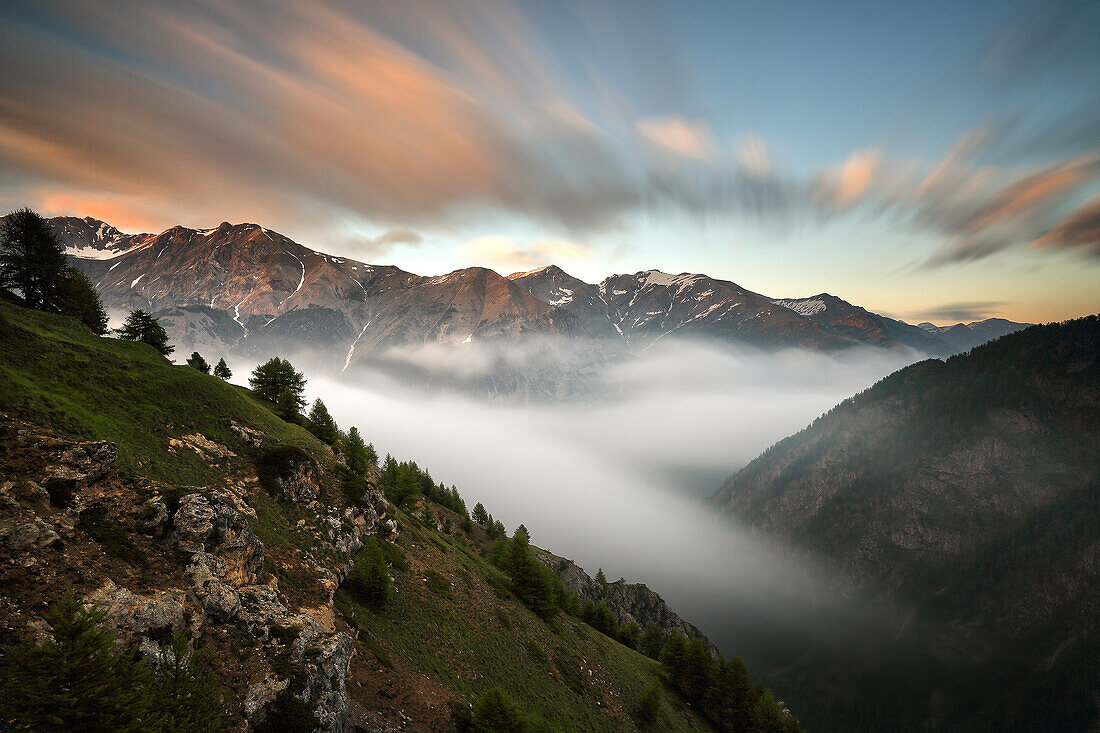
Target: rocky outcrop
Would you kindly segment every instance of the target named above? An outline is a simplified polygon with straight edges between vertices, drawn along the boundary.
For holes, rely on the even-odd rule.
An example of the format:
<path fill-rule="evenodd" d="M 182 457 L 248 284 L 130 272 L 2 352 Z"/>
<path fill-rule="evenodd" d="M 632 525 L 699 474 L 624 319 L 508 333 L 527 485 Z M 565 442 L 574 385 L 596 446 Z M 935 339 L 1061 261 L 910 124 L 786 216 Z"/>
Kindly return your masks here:
<path fill-rule="evenodd" d="M 211 492 L 208 496 L 196 493 L 182 496 L 179 508 L 173 517 L 174 531 L 180 551 L 197 555 L 211 555 L 215 560 L 199 559 L 199 563 L 222 571 L 215 574 L 233 585 L 243 585 L 255 582 L 264 559 L 264 548 L 258 537 L 253 533 L 239 505 L 239 500 L 224 492 Z"/>
<path fill-rule="evenodd" d="M 537 558 L 561 578 L 566 589 L 580 597 L 584 601 L 598 602 L 603 600 L 621 624 L 638 623 L 643 630 L 654 623 L 667 634 L 676 631 L 688 637 L 701 635 L 699 629 L 686 621 L 672 610 L 659 594 L 640 583 L 631 583 L 621 580 L 602 586 L 571 560 L 537 552 Z"/>

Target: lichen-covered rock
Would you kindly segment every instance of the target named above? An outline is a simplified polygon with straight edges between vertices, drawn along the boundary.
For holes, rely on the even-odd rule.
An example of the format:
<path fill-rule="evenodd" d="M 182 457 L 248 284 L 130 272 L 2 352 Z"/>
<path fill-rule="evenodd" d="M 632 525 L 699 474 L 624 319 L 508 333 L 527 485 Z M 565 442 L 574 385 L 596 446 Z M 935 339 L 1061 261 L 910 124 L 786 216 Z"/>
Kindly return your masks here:
<path fill-rule="evenodd" d="M 177 589 L 158 590 L 151 595 L 138 595 L 108 579 L 104 586 L 85 597 L 85 603 L 99 607 L 107 613 L 108 620 L 114 629 L 130 634 L 143 635 L 159 632 L 177 633 L 183 630 L 185 622 L 184 604 L 185 592 Z"/>
<path fill-rule="evenodd" d="M 238 592 L 223 579 L 228 574 L 225 562 L 219 557 L 201 551 L 194 555 L 192 564 L 186 570 L 191 577 L 193 590 L 207 616 L 215 623 L 227 623 L 236 617 L 241 607 L 241 601 Z"/>
<path fill-rule="evenodd" d="M 289 683 L 289 679 L 282 679 L 270 673 L 262 680 L 249 686 L 244 703 L 244 713 L 249 722 L 253 725 L 263 722 L 266 716 L 264 714 L 265 708 L 273 702 L 280 692 L 286 689 Z"/>
<path fill-rule="evenodd" d="M 52 503 L 64 506 L 71 502 L 75 493 L 103 477 L 118 457 L 118 448 L 116 444 L 104 441 L 77 444 L 67 447 L 61 454 L 56 465 L 49 466 L 42 482 L 50 497 Z"/>
<path fill-rule="evenodd" d="M 163 534 L 168 523 L 169 515 L 166 503 L 162 496 L 154 496 L 145 503 L 145 518 L 142 525 L 142 529 L 146 534 L 154 536 L 159 536 Z"/>
<path fill-rule="evenodd" d="M 212 492 L 208 497 L 197 493 L 184 496 L 173 519 L 178 546 L 182 551 L 190 553 L 208 553 L 217 557 L 226 567 L 225 581 L 235 586 L 250 584 L 255 582 L 263 562 L 264 551 L 263 544 L 250 528 L 247 519 L 237 507 L 235 498 L 222 492 Z"/>
<path fill-rule="evenodd" d="M 274 581 L 269 584 L 244 586 L 237 589 L 241 604 L 239 619 L 255 627 L 266 627 L 279 618 L 286 615 L 287 610 L 279 596 L 278 587 Z"/>
<path fill-rule="evenodd" d="M 353 648 L 353 640 L 348 634 L 341 632 L 325 635 L 310 629 L 303 629 L 295 643 L 292 657 L 306 669 L 306 681 L 301 694 L 303 698 L 313 706 L 322 731 L 343 731 L 346 727 L 348 699 L 346 691 L 346 678 Z"/>
<path fill-rule="evenodd" d="M 283 493 L 293 501 L 308 503 L 317 499 L 322 488 L 320 467 L 312 458 L 287 458 L 282 466 L 276 481 Z"/>

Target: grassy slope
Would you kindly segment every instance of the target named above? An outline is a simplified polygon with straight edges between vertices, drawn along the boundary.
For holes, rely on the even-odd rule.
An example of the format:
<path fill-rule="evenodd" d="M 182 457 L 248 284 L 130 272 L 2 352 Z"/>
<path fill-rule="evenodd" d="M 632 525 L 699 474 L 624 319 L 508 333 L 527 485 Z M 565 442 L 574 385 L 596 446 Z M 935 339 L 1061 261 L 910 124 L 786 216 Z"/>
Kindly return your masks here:
<path fill-rule="evenodd" d="M 500 575 L 461 533 L 442 533 L 398 512 L 407 569 L 393 568 L 395 596 L 382 612 L 367 610 L 338 593 L 337 607 L 347 621 L 360 630 L 359 652 L 349 682 L 353 694 L 377 695 L 365 660 L 377 661 L 372 648 L 384 657 L 401 684 L 430 687 L 429 699 L 471 701 L 491 686 L 504 688 L 535 721 L 535 730 L 634 730 L 629 712 L 644 689 L 658 674 L 658 664 L 562 614 L 548 625 L 500 587 Z M 177 486 L 217 483 L 217 470 L 190 450 L 168 451 L 168 438 L 197 432 L 233 447 L 240 443 L 229 431 L 229 419 L 262 432 L 270 442 L 297 445 L 322 460 L 326 449 L 307 432 L 276 417 L 253 393 L 187 367 L 172 364 L 145 345 L 94 336 L 73 319 L 26 310 L 0 300 L 0 410 L 79 439 L 116 441 L 124 469 Z M 291 557 L 314 543 L 291 530 L 302 509 L 267 497 L 260 492 L 253 525 L 271 557 Z M 656 730 L 708 730 L 708 725 L 667 691 Z M 281 586 L 288 594 L 310 596 L 310 587 L 298 588 L 280 573 Z M 496 589 L 487 579 L 496 575 Z"/>
<path fill-rule="evenodd" d="M 278 442 L 294 444 L 317 456 L 323 451 L 321 444 L 300 427 L 286 423 L 274 415 L 250 392 L 185 366 L 172 364 L 147 345 L 95 336 L 77 322 L 67 317 L 27 310 L 0 299 L 0 410 L 50 427 L 78 440 L 111 440 L 119 445 L 122 465 L 149 478 L 182 485 L 207 483 L 212 468 L 192 450 L 168 451 L 168 438 L 199 432 L 215 441 L 233 444 L 228 419 L 258 430 Z"/>
<path fill-rule="evenodd" d="M 398 516 L 402 531 L 398 542 L 408 567 L 399 562 L 393 570 L 395 595 L 380 613 L 359 605 L 340 592 L 336 605 L 350 624 L 360 629 L 365 653 L 398 669 L 408 662 L 430 679 L 429 687 L 450 699 L 473 700 L 490 687 L 498 686 L 515 699 L 532 719 L 533 730 L 635 730 L 631 713 L 643 689 L 659 676 L 657 663 L 603 635 L 578 620 L 561 613 L 547 624 L 489 579 L 501 574 L 477 553 L 477 549 L 462 533 L 439 533 L 403 513 Z M 651 730 L 710 730 L 698 716 L 666 690 L 660 721 Z"/>

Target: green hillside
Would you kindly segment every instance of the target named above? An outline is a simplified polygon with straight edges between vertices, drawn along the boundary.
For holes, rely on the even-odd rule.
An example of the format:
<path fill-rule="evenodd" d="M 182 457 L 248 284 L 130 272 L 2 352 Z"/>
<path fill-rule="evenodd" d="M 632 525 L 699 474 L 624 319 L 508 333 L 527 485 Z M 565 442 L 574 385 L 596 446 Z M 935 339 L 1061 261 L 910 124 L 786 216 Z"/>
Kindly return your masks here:
<path fill-rule="evenodd" d="M 27 310 L 0 300 L 0 436 L 7 450 L 0 455 L 15 501 L 0 509 L 0 532 L 10 533 L 29 522 L 56 529 L 62 542 L 40 550 L 34 560 L 14 549 L 0 571 L 2 644 L 27 641 L 21 631 L 67 591 L 85 599 L 118 587 L 140 599 L 160 598 L 190 587 L 184 618 L 191 618 L 193 647 L 211 659 L 231 728 L 244 729 L 262 719 L 243 702 L 285 678 L 297 697 L 278 696 L 264 708 L 294 718 L 304 697 L 319 706 L 304 730 L 336 709 L 351 729 L 401 723 L 417 730 L 454 730 L 453 706 L 466 709 L 496 688 L 516 702 L 531 731 L 616 730 L 712 730 L 716 726 L 683 700 L 660 663 L 606 636 L 565 611 L 537 615 L 512 592 L 513 581 L 489 560 L 494 531 L 413 493 L 401 507 L 382 501 L 378 469 L 359 477 L 337 462 L 334 451 L 301 426 L 277 418 L 272 405 L 248 390 L 170 362 L 145 345 L 94 336 L 70 318 Z M 28 487 L 49 484 L 55 463 L 90 441 L 107 440 L 118 445 L 118 458 L 104 477 L 73 482 L 75 496 L 43 506 Z M 194 558 L 181 541 L 189 495 L 204 497 L 232 529 L 206 540 L 206 552 L 225 558 L 230 572 L 212 571 L 223 580 L 199 581 Z M 371 552 L 348 549 L 351 537 L 381 546 L 394 591 L 387 602 L 369 605 L 337 583 L 369 560 Z M 759 688 L 747 689 L 747 724 L 779 720 L 782 730 L 796 727 Z M 154 638 L 133 620 L 117 626 L 120 643 L 134 644 Z M 248 567 L 248 535 L 242 520 L 262 544 L 262 566 Z M 315 484 L 317 501 L 295 498 L 286 486 L 295 481 Z M 644 692 L 656 686 L 659 702 L 646 719 L 637 713 Z M 345 680 L 339 672 L 345 661 L 325 662 L 346 641 L 351 648 Z M 209 588 L 240 601 L 240 611 L 220 607 Z M 196 448 L 184 440 L 198 434 L 215 448 Z M 149 520 L 158 505 L 166 508 L 167 519 Z"/>

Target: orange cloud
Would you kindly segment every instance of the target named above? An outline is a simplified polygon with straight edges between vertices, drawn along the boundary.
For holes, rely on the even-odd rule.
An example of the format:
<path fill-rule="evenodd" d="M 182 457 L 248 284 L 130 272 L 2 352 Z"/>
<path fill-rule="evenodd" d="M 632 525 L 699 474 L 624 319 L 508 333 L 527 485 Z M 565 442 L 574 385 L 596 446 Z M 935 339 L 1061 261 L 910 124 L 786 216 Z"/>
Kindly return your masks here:
<path fill-rule="evenodd" d="M 666 117 L 640 120 L 636 124 L 637 129 L 644 139 L 657 148 L 672 152 L 681 156 L 707 162 L 713 160 L 715 145 L 709 127 L 705 122 L 696 122 L 680 117 Z"/>
<path fill-rule="evenodd" d="M 547 240 L 524 242 L 508 236 L 486 236 L 467 241 L 461 246 L 462 253 L 473 262 L 487 263 L 507 273 L 517 270 L 527 270 L 547 264 L 562 264 L 590 262 L 593 258 L 590 249 L 585 245 L 563 240 Z"/>

